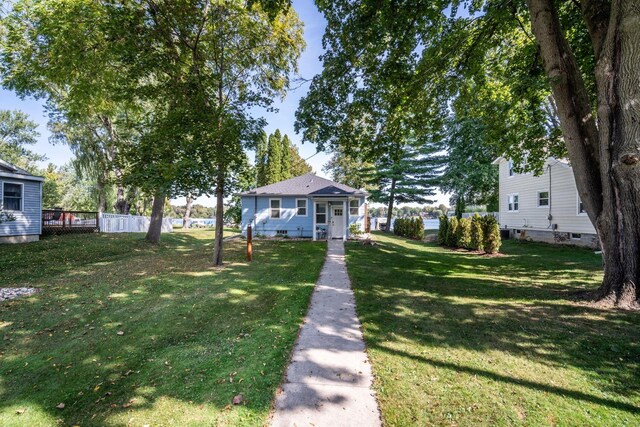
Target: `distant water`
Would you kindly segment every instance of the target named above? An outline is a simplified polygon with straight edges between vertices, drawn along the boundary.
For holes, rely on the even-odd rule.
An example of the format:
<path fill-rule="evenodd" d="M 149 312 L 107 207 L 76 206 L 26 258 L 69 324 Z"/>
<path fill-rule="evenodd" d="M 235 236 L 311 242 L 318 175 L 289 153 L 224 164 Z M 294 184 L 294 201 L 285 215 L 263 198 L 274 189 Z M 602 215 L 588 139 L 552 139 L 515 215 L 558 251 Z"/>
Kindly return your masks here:
<path fill-rule="evenodd" d="M 439 227 L 439 219 L 424 219 L 423 222 L 424 222 L 424 226 L 426 230 L 437 230 Z M 372 218 L 372 228 L 375 228 L 378 219 L 376 218 Z M 393 223 L 395 222 L 395 218 L 393 218 L 392 221 L 392 229 L 393 227 Z"/>
<path fill-rule="evenodd" d="M 422 222 L 424 222 L 425 228 L 427 230 L 431 230 L 438 229 L 439 227 L 439 219 L 426 219 Z"/>

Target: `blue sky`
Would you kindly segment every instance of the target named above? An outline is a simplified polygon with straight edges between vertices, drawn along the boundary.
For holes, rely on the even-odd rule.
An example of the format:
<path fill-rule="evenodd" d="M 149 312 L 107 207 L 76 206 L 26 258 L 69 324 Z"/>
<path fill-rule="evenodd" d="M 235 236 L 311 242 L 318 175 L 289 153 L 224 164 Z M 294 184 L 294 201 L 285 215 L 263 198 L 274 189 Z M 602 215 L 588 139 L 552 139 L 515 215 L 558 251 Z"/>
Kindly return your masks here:
<path fill-rule="evenodd" d="M 309 82 L 300 85 L 294 84 L 295 89 L 290 90 L 285 100 L 277 100 L 273 105 L 278 112 L 270 112 L 263 110 L 255 110 L 255 114 L 262 116 L 267 120 L 268 124 L 265 130 L 270 133 L 278 129 L 283 133 L 288 134 L 293 142 L 298 146 L 301 156 L 309 162 L 318 175 L 327 176 L 321 169 L 331 156 L 326 153 L 316 153 L 315 146 L 308 143 L 302 144 L 300 136 L 295 134 L 294 130 L 295 112 L 301 98 L 308 92 Z M 323 52 L 322 45 L 322 38 L 326 24 L 324 19 L 311 0 L 294 0 L 293 4 L 295 9 L 304 23 L 304 35 L 307 45 L 299 61 L 299 73 L 302 78 L 309 80 L 322 69 L 319 57 Z M 49 162 L 59 165 L 66 163 L 72 156 L 70 150 L 65 145 L 53 145 L 49 143 L 49 133 L 47 129 L 47 116 L 42 102 L 31 98 L 21 99 L 13 92 L 0 89 L 0 109 L 18 109 L 28 114 L 32 120 L 39 124 L 38 129 L 40 136 L 34 150 L 47 156 Z M 438 193 L 437 198 L 437 204 L 442 203 L 448 204 L 448 197 Z M 196 202 L 211 206 L 213 201 L 202 198 Z M 182 199 L 177 199 L 175 203 L 183 203 Z"/>

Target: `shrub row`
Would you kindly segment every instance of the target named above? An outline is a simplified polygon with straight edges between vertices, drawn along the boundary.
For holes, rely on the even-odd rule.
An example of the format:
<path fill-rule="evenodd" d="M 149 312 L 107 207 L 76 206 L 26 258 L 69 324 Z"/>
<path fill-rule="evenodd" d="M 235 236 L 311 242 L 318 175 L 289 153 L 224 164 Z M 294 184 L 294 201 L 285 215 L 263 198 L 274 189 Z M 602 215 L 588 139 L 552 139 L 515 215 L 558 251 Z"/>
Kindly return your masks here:
<path fill-rule="evenodd" d="M 405 237 L 418 240 L 422 240 L 424 237 L 424 225 L 423 220 L 419 217 L 414 218 L 400 218 L 395 220 L 394 225 L 394 234 Z"/>
<path fill-rule="evenodd" d="M 441 246 L 458 247 L 473 250 L 483 251 L 490 254 L 497 253 L 501 245 L 500 232 L 498 223 L 495 217 L 491 215 L 482 217 L 476 214 L 470 218 L 463 218 L 459 220 L 455 217 L 448 218 L 444 215 L 440 216 L 440 221 L 438 235 L 438 241 Z"/>

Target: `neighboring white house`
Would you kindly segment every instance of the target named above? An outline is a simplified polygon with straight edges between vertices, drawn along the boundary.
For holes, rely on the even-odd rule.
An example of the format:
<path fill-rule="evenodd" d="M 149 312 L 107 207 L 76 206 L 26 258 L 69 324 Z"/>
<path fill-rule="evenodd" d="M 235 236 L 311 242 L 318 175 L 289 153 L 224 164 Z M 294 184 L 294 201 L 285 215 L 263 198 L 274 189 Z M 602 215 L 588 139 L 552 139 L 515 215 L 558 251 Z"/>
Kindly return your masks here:
<path fill-rule="evenodd" d="M 499 166 L 499 220 L 501 228 L 510 230 L 511 236 L 518 238 L 529 238 L 533 240 L 597 247 L 598 243 L 596 231 L 583 208 L 578 194 L 572 169 L 566 161 L 550 158 L 545 162 L 544 173 L 539 176 L 529 173 L 520 174 L 514 171 L 513 162 L 501 157 L 492 163 Z"/>

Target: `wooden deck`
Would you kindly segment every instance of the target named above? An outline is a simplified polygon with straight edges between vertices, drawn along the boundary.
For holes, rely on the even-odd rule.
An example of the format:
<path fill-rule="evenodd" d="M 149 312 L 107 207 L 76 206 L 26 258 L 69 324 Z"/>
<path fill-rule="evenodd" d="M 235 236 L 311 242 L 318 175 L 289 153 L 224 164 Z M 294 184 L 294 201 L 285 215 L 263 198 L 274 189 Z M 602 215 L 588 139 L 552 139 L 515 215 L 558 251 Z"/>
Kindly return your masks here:
<path fill-rule="evenodd" d="M 75 233 L 92 233 L 100 231 L 98 212 L 86 211 L 47 210 L 42 210 L 42 235 L 55 235 Z"/>

